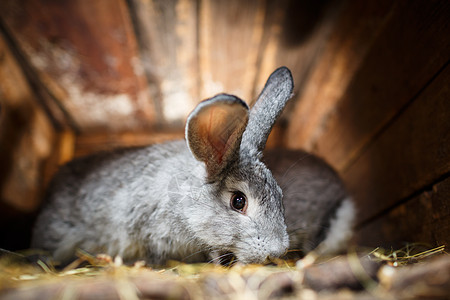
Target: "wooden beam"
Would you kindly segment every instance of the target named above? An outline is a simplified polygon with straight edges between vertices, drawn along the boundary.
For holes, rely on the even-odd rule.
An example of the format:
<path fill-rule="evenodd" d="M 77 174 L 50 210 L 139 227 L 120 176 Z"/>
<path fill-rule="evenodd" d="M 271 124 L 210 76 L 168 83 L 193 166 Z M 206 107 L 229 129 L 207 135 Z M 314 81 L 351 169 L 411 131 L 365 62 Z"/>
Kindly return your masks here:
<path fill-rule="evenodd" d="M 239 1 L 224 1 L 202 0 L 199 7 L 199 57 L 201 80 L 200 98 L 210 97 L 217 93 L 224 92 L 237 95 L 248 102 L 252 98 L 253 85 L 258 71 L 258 58 L 261 44 L 266 6 L 265 1 L 261 0 Z"/>
<path fill-rule="evenodd" d="M 158 120 L 161 124 L 174 123 L 181 124 L 189 113 L 200 100 L 199 93 L 199 84 L 200 76 L 198 68 L 198 1 L 184 0 L 160 0 L 148 1 L 128 0 L 129 5 L 134 21 L 141 52 L 141 61 L 146 74 L 151 95 L 155 99 L 158 111 Z"/>
<path fill-rule="evenodd" d="M 449 201 L 450 195 L 450 178 L 447 178 L 433 185 L 431 189 L 423 192 L 419 195 L 397 206 L 373 221 L 363 226 L 357 230 L 355 240 L 357 244 L 372 247 L 382 246 L 383 247 L 400 247 L 407 243 L 424 243 L 433 246 L 445 245 L 447 250 L 450 245 L 450 205 Z"/>
<path fill-rule="evenodd" d="M 323 130 L 323 124 L 343 95 L 364 60 L 374 41 L 383 29 L 390 18 L 397 2 L 388 0 L 376 1 L 363 1 L 351 0 L 346 3 L 330 33 L 321 55 L 317 59 L 317 64 L 312 66 L 311 74 L 304 84 L 304 90 L 299 91 L 296 101 L 296 106 L 290 119 L 290 123 L 287 134 L 287 146 L 293 148 L 302 148 L 312 151 L 314 142 Z"/>
<path fill-rule="evenodd" d="M 53 1 L 44 3 L 38 0 L 22 1 L 6 0 L 0 2 L 0 15 L 29 62 L 37 72 L 39 78 L 70 115 L 81 131 L 120 130 L 140 128 L 151 128 L 154 123 L 155 110 L 147 92 L 144 74 L 139 68 L 139 56 L 136 42 L 125 0 L 75 1 Z"/>
<path fill-rule="evenodd" d="M 279 121 L 285 123 L 290 119 L 294 112 L 294 108 L 308 78 L 312 69 L 318 62 L 334 28 L 344 1 L 317 1 L 313 0 L 301 1 L 282 1 L 268 1 L 267 6 L 260 52 L 258 62 L 258 68 L 252 94 L 252 100 L 256 100 L 262 90 L 269 75 L 277 68 L 281 66 L 286 66 L 290 68 L 294 81 L 294 95 L 288 103 L 281 116 Z"/>
<path fill-rule="evenodd" d="M 313 145 L 315 152 L 322 156 L 339 170 L 345 170 L 357 158 L 379 133 L 383 131 L 396 116 L 434 77 L 439 71 L 450 59 L 450 1 L 430 1 L 428 2 L 408 2 L 397 6 L 391 18 L 371 47 L 364 61 L 354 76 L 351 83 L 329 116 L 325 118 L 322 133 Z"/>
<path fill-rule="evenodd" d="M 2 214 L 9 210 L 13 211 L 18 215 L 34 211 L 39 205 L 45 181 L 42 174 L 50 156 L 52 155 L 56 132 L 46 114 L 38 104 L 25 76 L 4 39 L 0 34 L 0 97 L 1 103 L 0 116 L 0 206 L 9 207 L 5 212 L 0 209 L 0 220 L 9 217 Z"/>
<path fill-rule="evenodd" d="M 94 152 L 111 150 L 117 148 L 127 147 L 144 146 L 173 140 L 182 139 L 184 138 L 184 130 L 164 130 L 166 131 L 150 132 L 135 132 L 137 131 L 129 132 L 115 133 L 93 134 L 85 134 L 77 137 L 74 146 L 74 156 L 76 157 L 90 154 Z"/>
<path fill-rule="evenodd" d="M 367 149 L 342 175 L 350 191 L 355 197 L 359 211 L 358 216 L 359 221 L 366 221 L 400 201 L 409 197 L 419 190 L 434 183 L 439 178 L 450 172 L 450 85 L 450 65 L 448 65 L 415 100 L 391 124 Z"/>

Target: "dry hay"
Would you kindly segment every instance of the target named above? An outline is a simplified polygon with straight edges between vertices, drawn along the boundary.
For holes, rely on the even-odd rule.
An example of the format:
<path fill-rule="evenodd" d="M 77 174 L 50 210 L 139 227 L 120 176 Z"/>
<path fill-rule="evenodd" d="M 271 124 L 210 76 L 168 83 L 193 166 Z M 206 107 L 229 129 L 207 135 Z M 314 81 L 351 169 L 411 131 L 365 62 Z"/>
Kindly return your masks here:
<path fill-rule="evenodd" d="M 209 264 L 187 264 L 172 262 L 165 268 L 150 268 L 140 261 L 131 266 L 124 265 L 119 257 L 114 258 L 104 255 L 95 257 L 80 251 L 78 260 L 61 270 L 57 270 L 39 254 L 21 254 L 2 251 L 0 262 L 0 299 L 178 299 L 364 299 L 447 299 L 450 295 L 450 256 L 445 253 L 443 246 L 419 252 L 419 245 L 409 245 L 402 249 L 394 251 L 388 251 L 378 248 L 364 255 L 353 252 L 344 256 L 328 257 L 315 257 L 313 253 L 298 262 L 280 260 L 269 266 L 253 265 L 235 265 L 231 267 Z"/>

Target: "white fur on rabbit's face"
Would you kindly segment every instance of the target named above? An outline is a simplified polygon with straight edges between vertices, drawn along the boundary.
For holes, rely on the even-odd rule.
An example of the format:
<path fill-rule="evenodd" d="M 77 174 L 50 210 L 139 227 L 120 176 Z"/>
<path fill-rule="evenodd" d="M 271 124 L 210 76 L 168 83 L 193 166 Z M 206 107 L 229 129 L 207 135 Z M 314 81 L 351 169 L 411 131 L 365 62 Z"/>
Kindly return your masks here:
<path fill-rule="evenodd" d="M 287 249 L 289 241 L 283 214 L 281 189 L 277 185 L 270 172 L 263 164 L 256 160 L 246 164 L 240 163 L 228 170 L 224 180 L 195 187 L 190 186 L 190 191 L 186 194 L 188 198 L 184 198 L 185 204 L 186 220 L 188 220 L 189 231 L 195 233 L 195 239 L 201 241 L 204 247 L 222 254 L 232 252 L 241 263 L 263 263 L 269 259 L 283 255 Z M 246 210 L 242 212 L 232 208 L 230 202 L 232 197 L 235 192 L 240 192 L 244 194 L 246 199 Z M 205 172 L 197 168 L 192 175 L 200 176 Z M 184 186 L 188 189 L 188 183 Z"/>

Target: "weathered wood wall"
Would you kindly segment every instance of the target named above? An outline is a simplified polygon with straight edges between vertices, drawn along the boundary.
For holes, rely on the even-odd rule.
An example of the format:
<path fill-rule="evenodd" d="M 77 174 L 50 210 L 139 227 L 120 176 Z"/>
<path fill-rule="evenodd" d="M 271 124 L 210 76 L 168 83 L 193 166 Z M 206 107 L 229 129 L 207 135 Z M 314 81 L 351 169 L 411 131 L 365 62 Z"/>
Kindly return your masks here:
<path fill-rule="evenodd" d="M 2 240 L 2 247 L 14 247 L 22 243 L 16 244 L 17 239 L 26 239 L 31 225 L 31 214 L 37 209 L 44 183 L 43 174 L 46 170 L 43 163 L 51 156 L 56 137 L 56 132 L 36 98 L 34 91 L 27 81 L 24 73 L 8 46 L 4 36 L 0 34 L 0 166 L 0 236 Z"/>
<path fill-rule="evenodd" d="M 223 1 L 205 0 L 74 0 L 55 1 L 33 0 L 3 0 L 0 4 L 0 103 L 1 227 L 9 229 L 1 233 L 2 246 L 21 247 L 23 238 L 14 246 L 10 238 L 29 227 L 30 216 L 39 205 L 43 188 L 58 165 L 75 156 L 119 146 L 141 145 L 183 137 L 183 121 L 197 102 L 220 92 L 234 93 L 251 103 L 260 91 L 268 75 L 278 66 L 285 65 L 292 70 L 295 81 L 295 94 L 270 138 L 270 145 L 307 149 L 323 157 L 341 173 L 358 206 L 358 243 L 372 246 L 383 244 L 392 245 L 403 241 L 450 245 L 449 173 L 450 169 L 450 110 L 449 77 L 450 41 L 450 2 L 444 1 L 280 0 Z"/>
<path fill-rule="evenodd" d="M 444 200 L 437 205 L 429 204 L 416 211 L 411 208 L 421 208 L 419 195 L 432 190 L 433 198 L 450 198 L 450 194 L 445 194 L 446 179 L 450 170 L 450 103 L 448 65 L 450 54 L 450 3 L 442 1 L 419 2 L 401 1 L 377 1 L 372 8 L 366 3 L 347 7 L 343 14 L 347 17 L 337 24 L 332 35 L 336 37 L 345 36 L 344 40 L 334 44 L 331 38 L 324 52 L 324 57 L 313 71 L 294 111 L 295 119 L 291 119 L 288 130 L 288 145 L 292 147 L 305 147 L 322 156 L 339 170 L 357 202 L 359 211 L 359 224 L 365 224 L 359 237 L 361 243 L 375 245 L 381 241 L 388 243 L 396 241 L 417 241 L 449 245 L 450 227 L 449 209 Z M 375 239 L 370 233 L 381 230 L 384 234 Z M 350 29 L 347 24 L 360 24 Z M 405 226 L 415 222 L 416 226 Z M 439 234 L 433 230 L 443 230 Z M 373 224 L 381 225 L 378 229 Z"/>

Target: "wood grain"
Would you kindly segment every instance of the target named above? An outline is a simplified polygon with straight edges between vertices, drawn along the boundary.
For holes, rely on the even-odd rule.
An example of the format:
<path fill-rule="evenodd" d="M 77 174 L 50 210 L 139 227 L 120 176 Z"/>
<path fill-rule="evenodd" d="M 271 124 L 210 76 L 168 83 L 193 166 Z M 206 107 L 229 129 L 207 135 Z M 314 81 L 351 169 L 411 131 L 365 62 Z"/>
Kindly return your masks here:
<path fill-rule="evenodd" d="M 362 227 L 357 231 L 356 240 L 358 244 L 373 247 L 381 246 L 386 247 L 401 247 L 408 243 L 422 243 L 427 244 L 432 247 L 443 245 L 450 248 L 450 205 L 449 201 L 450 193 L 450 178 L 446 178 L 436 184 L 430 189 L 394 208 L 387 213 Z"/>
<path fill-rule="evenodd" d="M 184 138 L 184 130 L 160 130 L 156 132 L 147 132 L 149 131 L 135 132 L 112 133 L 104 134 L 87 134 L 77 137 L 74 146 L 74 156 L 76 157 L 85 155 L 100 151 L 108 151 L 117 148 L 129 147 L 144 146 L 173 140 L 182 139 Z"/>
<path fill-rule="evenodd" d="M 42 174 L 46 161 L 51 155 L 55 136 L 55 131 L 49 119 L 36 100 L 21 69 L 4 40 L 0 34 L 0 198 L 0 205 L 6 205 L 18 212 L 29 212 L 35 210 L 39 204 L 44 182 Z"/>
<path fill-rule="evenodd" d="M 426 3 L 422 2 L 409 2 L 398 5 L 392 13 L 392 17 L 374 42 L 366 57 L 339 102 L 334 106 L 333 111 L 323 127 L 323 132 L 313 146 L 316 152 L 325 158 L 339 170 L 346 170 L 357 156 L 363 154 L 364 149 L 374 138 L 421 90 L 450 59 L 450 1 L 431 1 Z"/>
<path fill-rule="evenodd" d="M 222 92 L 233 94 L 247 101 L 252 98 L 253 85 L 258 69 L 257 64 L 261 43 L 266 6 L 264 0 L 236 1 L 221 1 L 205 0 L 200 2 L 199 11 L 199 44 L 200 82 L 201 86 L 200 93 L 200 98 L 206 98 Z"/>
<path fill-rule="evenodd" d="M 130 0 L 130 11 L 135 19 L 136 32 L 141 52 L 141 64 L 145 71 L 148 81 L 148 86 L 152 97 L 156 102 L 158 122 L 166 126 L 181 125 L 188 114 L 200 100 L 198 88 L 200 75 L 198 69 L 198 18 L 197 14 L 198 6 L 198 1 L 184 0 L 164 0 L 146 1 Z"/>
<path fill-rule="evenodd" d="M 145 85 L 145 79 L 135 62 L 139 59 L 136 42 L 128 12 L 124 0 L 80 1 L 49 1 L 44 3 L 36 0 L 20 1 L 5 0 L 0 3 L 0 15 L 15 38 L 30 64 L 37 70 L 40 79 L 69 113 L 82 131 L 97 130 L 112 130 L 151 127 L 154 117 L 154 108 L 149 99 Z"/>
<path fill-rule="evenodd" d="M 433 184 L 439 178 L 450 172 L 450 85 L 450 66 L 448 65 L 423 91 L 417 98 L 368 148 L 343 174 L 343 178 L 356 200 L 359 211 L 358 217 L 359 221 L 367 220 L 395 204 L 402 199 L 410 197 L 413 193 Z"/>
<path fill-rule="evenodd" d="M 333 110 L 336 104 L 340 101 L 347 88 L 371 47 L 373 42 L 391 17 L 391 11 L 396 7 L 396 2 L 384 0 L 374 2 L 348 1 L 339 16 L 330 33 L 329 38 L 321 54 L 313 68 L 304 86 L 304 90 L 299 93 L 295 109 L 290 120 L 290 124 L 288 129 L 287 146 L 293 148 L 303 148 L 307 150 L 312 150 L 314 140 L 322 133 L 324 121 Z"/>
<path fill-rule="evenodd" d="M 293 114 L 296 103 L 304 88 L 311 71 L 320 58 L 341 10 L 343 1 L 317 1 L 313 0 L 299 1 L 284 1 L 267 1 L 267 6 L 260 52 L 258 64 L 259 70 L 256 75 L 252 96 L 255 101 L 270 74 L 277 68 L 281 66 L 286 66 L 290 68 L 294 81 L 294 95 L 287 105 L 280 117 L 281 122 L 286 123 L 290 118 L 294 118 Z"/>

